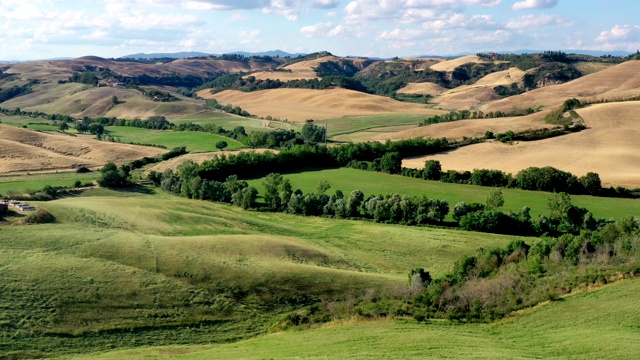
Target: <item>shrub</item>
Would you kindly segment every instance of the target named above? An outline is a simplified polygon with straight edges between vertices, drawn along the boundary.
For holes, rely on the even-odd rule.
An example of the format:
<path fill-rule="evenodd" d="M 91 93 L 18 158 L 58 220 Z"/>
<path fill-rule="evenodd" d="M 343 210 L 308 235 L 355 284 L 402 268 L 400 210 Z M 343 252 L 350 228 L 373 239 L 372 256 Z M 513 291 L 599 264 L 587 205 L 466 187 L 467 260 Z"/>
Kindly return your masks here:
<path fill-rule="evenodd" d="M 39 224 L 50 223 L 55 221 L 55 217 L 50 213 L 47 211 L 43 209 L 37 209 L 36 211 L 28 215 L 24 220 L 25 223 L 32 224 Z"/>

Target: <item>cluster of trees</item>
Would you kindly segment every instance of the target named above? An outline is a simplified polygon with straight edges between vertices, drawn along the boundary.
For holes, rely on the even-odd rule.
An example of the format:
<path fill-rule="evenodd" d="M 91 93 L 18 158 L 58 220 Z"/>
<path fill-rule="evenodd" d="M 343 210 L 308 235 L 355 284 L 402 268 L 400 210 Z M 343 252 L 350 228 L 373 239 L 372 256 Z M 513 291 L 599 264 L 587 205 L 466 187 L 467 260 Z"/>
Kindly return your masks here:
<path fill-rule="evenodd" d="M 315 193 L 304 194 L 299 190 L 294 191 L 289 181 L 277 173 L 271 173 L 264 178 L 263 185 L 265 189 L 263 210 L 311 216 L 330 216 L 338 218 L 362 218 L 371 219 L 377 222 L 398 223 L 410 225 L 441 223 L 449 212 L 449 206 L 446 201 L 429 199 L 425 196 L 417 197 L 409 197 L 396 194 L 365 197 L 365 194 L 358 190 L 353 191 L 348 197 L 338 189 L 333 196 L 326 193 L 331 187 L 325 180 L 320 182 Z M 195 162 L 187 161 L 179 166 L 175 173 L 170 169 L 163 173 L 151 172 L 148 178 L 164 190 L 189 198 L 229 203 L 248 209 L 257 207 L 258 191 L 234 175 L 227 177 L 225 181 L 208 180 L 199 177 L 199 167 Z"/>
<path fill-rule="evenodd" d="M 107 163 L 100 171 L 100 175 L 96 182 L 102 187 L 115 188 L 120 188 L 132 186 L 131 172 L 132 170 L 141 168 L 146 165 L 163 161 L 186 154 L 187 153 L 186 148 L 183 146 L 174 148 L 168 152 L 155 157 L 146 157 L 123 164 L 119 168 L 112 162 Z"/>
<path fill-rule="evenodd" d="M 456 320 L 477 321 L 488 321 L 500 318 L 519 309 L 557 298 L 584 284 L 607 283 L 612 277 L 620 274 L 637 273 L 640 250 L 640 222 L 632 217 L 625 217 L 616 222 L 608 222 L 593 230 L 585 230 L 577 234 L 566 234 L 559 237 L 544 237 L 529 245 L 520 240 L 515 240 L 505 248 L 486 249 L 481 247 L 474 255 L 466 257 L 456 262 L 452 271 L 440 279 L 433 279 L 425 269 L 415 269 L 410 275 L 410 280 L 416 291 L 411 312 L 419 320 L 434 317 L 443 317 Z"/>
<path fill-rule="evenodd" d="M 180 99 L 172 95 L 168 92 L 164 92 L 159 90 L 153 89 L 143 90 L 143 94 L 154 101 L 167 102 L 179 101 Z"/>
<path fill-rule="evenodd" d="M 249 117 L 253 116 L 250 113 L 238 106 L 234 106 L 230 104 L 224 105 L 220 104 L 214 99 L 209 99 L 205 102 L 207 107 L 216 109 L 221 110 L 228 113 L 233 114 L 244 117 Z"/>
<path fill-rule="evenodd" d="M 538 219 L 533 219 L 530 213 L 530 209 L 526 207 L 517 213 L 511 212 L 503 212 L 499 210 L 504 203 L 502 192 L 497 188 L 489 196 L 485 204 L 463 202 L 456 204 L 453 210 L 453 218 L 458 222 L 461 229 L 471 231 L 476 231 L 511 235 L 532 236 L 546 235 L 551 236 L 559 236 L 565 234 L 577 234 L 584 230 L 594 231 L 606 221 L 598 220 L 586 209 L 571 204 L 570 196 L 565 193 L 553 193 L 548 200 L 549 216 L 540 215 Z"/>
<path fill-rule="evenodd" d="M 15 85 L 6 89 L 0 89 L 0 103 L 14 98 L 20 96 L 28 94 L 32 91 L 32 86 L 38 83 L 38 81 L 32 81 L 27 84 L 21 86 Z"/>
<path fill-rule="evenodd" d="M 508 131 L 504 133 L 493 134 L 492 132 L 485 132 L 485 139 L 490 139 L 494 138 L 498 141 L 505 143 L 509 143 L 515 141 L 534 141 L 568 134 L 581 131 L 587 128 L 581 123 L 577 123 L 572 125 L 568 125 L 566 124 L 562 127 L 535 129 L 524 130 L 519 132 Z"/>
<path fill-rule="evenodd" d="M 535 108 L 528 108 L 524 110 L 518 109 L 514 109 L 513 111 L 507 112 L 498 111 L 486 113 L 486 114 L 479 110 L 477 111 L 464 110 L 458 111 L 450 111 L 449 113 L 441 115 L 433 115 L 426 118 L 417 125 L 421 126 L 425 126 L 433 124 L 457 121 L 462 120 L 471 119 L 494 118 L 511 117 L 528 115 L 540 111 L 540 106 Z"/>
<path fill-rule="evenodd" d="M 634 193 L 626 188 L 603 188 L 599 174 L 590 171 L 582 177 L 578 177 L 570 173 L 551 167 L 530 167 L 519 172 L 514 176 L 499 170 L 487 169 L 475 169 L 471 171 L 458 172 L 454 170 L 444 172 L 439 161 L 435 160 L 427 160 L 423 169 L 414 169 L 402 168 L 400 173 L 404 176 L 451 183 L 468 184 L 481 186 L 519 188 L 525 190 L 556 192 L 565 192 L 570 194 L 617 197 L 634 197 Z M 364 169 L 381 171 L 377 169 Z"/>

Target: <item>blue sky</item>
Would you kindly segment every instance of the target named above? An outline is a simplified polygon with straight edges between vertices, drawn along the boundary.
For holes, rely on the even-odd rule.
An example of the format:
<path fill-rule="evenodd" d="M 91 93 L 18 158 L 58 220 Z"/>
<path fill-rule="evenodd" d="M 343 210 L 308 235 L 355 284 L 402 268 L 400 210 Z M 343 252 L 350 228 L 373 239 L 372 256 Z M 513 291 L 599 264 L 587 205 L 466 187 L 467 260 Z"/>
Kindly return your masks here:
<path fill-rule="evenodd" d="M 263 51 L 279 49 L 290 52 L 312 52 L 325 50 L 337 55 L 377 56 L 381 57 L 454 54 L 463 52 L 572 49 L 634 52 L 640 48 L 640 1 L 634 0 L 192 0 L 185 1 L 170 0 L 0 0 L 0 60 L 21 60 L 90 55 L 113 57 L 134 53 L 193 51 L 220 53 L 236 51 Z"/>

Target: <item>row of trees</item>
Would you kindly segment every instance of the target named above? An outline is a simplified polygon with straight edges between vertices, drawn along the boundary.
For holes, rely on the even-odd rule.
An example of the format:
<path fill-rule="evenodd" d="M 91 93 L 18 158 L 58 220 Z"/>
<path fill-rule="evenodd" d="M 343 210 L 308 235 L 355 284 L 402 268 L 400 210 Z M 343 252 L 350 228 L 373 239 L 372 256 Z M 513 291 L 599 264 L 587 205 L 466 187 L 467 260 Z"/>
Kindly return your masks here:
<path fill-rule="evenodd" d="M 449 212 L 449 206 L 446 201 L 430 199 L 424 196 L 418 197 L 403 196 L 396 194 L 384 196 L 366 196 L 360 190 L 354 190 L 348 197 L 339 189 L 332 195 L 327 195 L 330 185 L 322 180 L 314 193 L 305 194 L 299 190 L 294 190 L 289 180 L 276 173 L 271 173 L 265 177 L 263 184 L 265 191 L 263 195 L 264 204 L 261 208 L 268 211 L 288 213 L 309 216 L 330 216 L 338 218 L 365 218 L 380 222 L 400 223 L 410 225 L 441 223 Z M 248 185 L 246 181 L 239 180 L 237 175 L 231 175 L 225 181 L 207 180 L 198 176 L 198 165 L 190 161 L 186 161 L 179 166 L 175 173 L 170 169 L 162 173 L 150 172 L 149 179 L 166 191 L 190 198 L 235 204 L 245 209 L 257 208 L 258 190 Z"/>
<path fill-rule="evenodd" d="M 441 181 L 451 183 L 468 184 L 481 186 L 519 188 L 525 190 L 555 192 L 564 192 L 576 195 L 586 194 L 596 196 L 619 197 L 636 197 L 635 192 L 621 187 L 613 188 L 603 188 L 599 173 L 589 172 L 583 176 L 579 177 L 570 173 L 551 167 L 531 167 L 520 171 L 514 176 L 499 170 L 482 169 L 460 172 L 454 170 L 442 171 L 442 166 L 438 160 L 427 160 L 423 169 L 414 169 L 402 168 L 402 175 L 426 180 Z"/>

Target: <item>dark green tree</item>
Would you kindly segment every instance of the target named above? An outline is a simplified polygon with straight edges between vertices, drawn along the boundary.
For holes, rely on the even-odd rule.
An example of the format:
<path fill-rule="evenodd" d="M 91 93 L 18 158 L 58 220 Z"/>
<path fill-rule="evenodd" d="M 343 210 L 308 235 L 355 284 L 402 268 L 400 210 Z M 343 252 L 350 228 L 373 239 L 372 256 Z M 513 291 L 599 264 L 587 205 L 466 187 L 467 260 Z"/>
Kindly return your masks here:
<path fill-rule="evenodd" d="M 225 141 L 218 141 L 215 145 L 215 147 L 219 149 L 221 151 L 228 146 L 228 143 Z"/>
<path fill-rule="evenodd" d="M 402 167 L 402 158 L 399 152 L 389 152 L 382 156 L 380 160 L 380 168 L 383 172 L 391 174 L 400 174 Z"/>
<path fill-rule="evenodd" d="M 425 162 L 425 166 L 423 172 L 423 178 L 427 180 L 434 180 L 439 181 L 441 178 L 442 174 L 442 170 L 440 162 L 437 160 L 428 160 Z"/>

